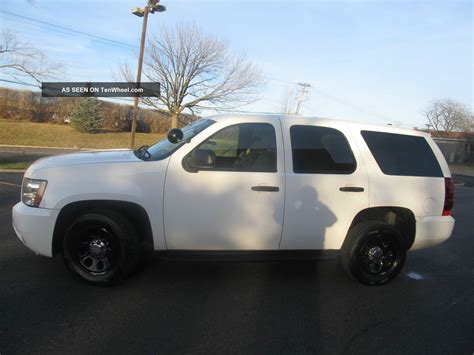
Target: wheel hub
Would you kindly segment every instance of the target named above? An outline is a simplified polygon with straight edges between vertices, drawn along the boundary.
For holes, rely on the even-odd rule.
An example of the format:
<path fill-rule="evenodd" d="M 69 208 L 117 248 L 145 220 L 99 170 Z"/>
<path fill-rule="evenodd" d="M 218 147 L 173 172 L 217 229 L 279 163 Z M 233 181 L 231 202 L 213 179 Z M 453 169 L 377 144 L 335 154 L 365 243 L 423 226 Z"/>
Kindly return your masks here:
<path fill-rule="evenodd" d="M 95 239 L 90 242 L 89 247 L 89 252 L 91 256 L 98 257 L 102 257 L 106 254 L 107 250 L 107 246 L 105 242 L 101 239 Z"/>
<path fill-rule="evenodd" d="M 382 274 L 389 270 L 389 269 L 393 267 L 396 258 L 396 254 L 391 245 L 383 236 L 379 236 L 376 240 L 366 246 L 362 251 L 362 259 L 361 259 L 363 268 L 368 272 L 372 274 Z"/>
<path fill-rule="evenodd" d="M 375 246 L 368 250 L 368 256 L 369 260 L 373 261 L 377 261 L 380 260 L 383 255 L 384 254 L 382 249 L 378 246 Z"/>
<path fill-rule="evenodd" d="M 93 231 L 89 231 L 83 235 L 83 236 L 76 254 L 79 262 L 87 271 L 96 274 L 104 273 L 111 267 L 115 259 L 114 252 L 114 244 L 110 242 L 110 234 L 107 229 L 101 228 Z"/>

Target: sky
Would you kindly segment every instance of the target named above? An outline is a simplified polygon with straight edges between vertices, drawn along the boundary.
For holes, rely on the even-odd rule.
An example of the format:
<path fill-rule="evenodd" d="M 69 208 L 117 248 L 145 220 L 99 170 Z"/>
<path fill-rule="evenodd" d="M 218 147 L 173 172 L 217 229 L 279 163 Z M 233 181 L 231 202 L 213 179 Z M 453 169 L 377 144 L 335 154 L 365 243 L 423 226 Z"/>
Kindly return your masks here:
<path fill-rule="evenodd" d="M 268 81 L 258 101 L 239 110 L 254 112 L 277 112 L 281 110 L 283 92 L 296 88 L 297 81 L 311 84 L 308 100 L 302 103 L 301 114 L 308 116 L 317 116 L 383 124 L 391 123 L 405 127 L 423 127 L 425 122 L 423 111 L 433 99 L 450 98 L 461 102 L 472 108 L 474 104 L 473 81 L 473 15 L 473 2 L 456 0 L 392 1 L 252 1 L 248 0 L 230 1 L 161 0 L 162 4 L 167 6 L 167 12 L 150 15 L 147 35 L 159 36 L 162 26 L 192 23 L 228 42 L 230 49 L 236 52 L 244 51 L 249 59 L 261 68 Z M 112 81 L 116 79 L 120 64 L 127 63 L 135 67 L 141 30 L 141 19 L 131 14 L 131 9 L 136 6 L 143 6 L 144 0 L 0 0 L 0 25 L 14 30 L 22 40 L 27 41 L 43 51 L 52 59 L 64 63 L 64 81 Z M 114 40 L 124 44 L 105 42 L 13 15 L 20 15 Z M 206 110 L 203 115 L 216 113 Z"/>

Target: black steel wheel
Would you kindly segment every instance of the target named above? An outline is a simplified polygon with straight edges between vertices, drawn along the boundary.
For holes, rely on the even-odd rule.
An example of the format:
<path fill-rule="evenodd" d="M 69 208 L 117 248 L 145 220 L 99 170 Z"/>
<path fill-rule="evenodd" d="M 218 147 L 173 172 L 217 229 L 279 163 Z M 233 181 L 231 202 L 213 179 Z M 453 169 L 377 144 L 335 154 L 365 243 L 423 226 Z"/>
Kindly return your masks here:
<path fill-rule="evenodd" d="M 82 214 L 74 221 L 68 229 L 63 240 L 62 253 L 67 267 L 85 280 L 93 283 L 106 284 L 116 283 L 131 273 L 137 265 L 140 255 L 140 244 L 133 225 L 122 215 L 114 211 L 104 210 L 93 210 Z"/>
<path fill-rule="evenodd" d="M 388 224 L 376 221 L 366 221 L 353 226 L 350 230 L 344 242 L 340 252 L 340 262 L 347 273 L 355 278 L 362 283 L 370 285 L 382 285 L 392 280 L 400 271 L 404 263 L 406 256 L 406 251 L 401 234 L 397 228 Z"/>

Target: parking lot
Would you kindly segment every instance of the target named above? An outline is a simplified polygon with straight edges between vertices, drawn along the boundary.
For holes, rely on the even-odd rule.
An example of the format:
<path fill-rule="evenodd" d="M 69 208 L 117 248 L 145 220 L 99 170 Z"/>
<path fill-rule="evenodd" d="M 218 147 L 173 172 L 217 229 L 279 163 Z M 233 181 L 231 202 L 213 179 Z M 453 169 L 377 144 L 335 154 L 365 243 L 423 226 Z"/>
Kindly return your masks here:
<path fill-rule="evenodd" d="M 132 353 L 271 353 L 387 353 L 473 354 L 474 347 L 474 188 L 457 186 L 454 214 L 457 222 L 452 238 L 438 247 L 410 253 L 401 275 L 390 284 L 380 287 L 367 287 L 350 280 L 338 267 L 336 259 L 330 255 L 317 260 L 257 262 L 251 261 L 204 261 L 162 260 L 156 256 L 146 268 L 121 285 L 113 287 L 91 286 L 75 278 L 63 267 L 61 258 L 51 259 L 33 255 L 16 237 L 11 226 L 11 208 L 19 199 L 21 173 L 0 173 L 0 353 Z"/>

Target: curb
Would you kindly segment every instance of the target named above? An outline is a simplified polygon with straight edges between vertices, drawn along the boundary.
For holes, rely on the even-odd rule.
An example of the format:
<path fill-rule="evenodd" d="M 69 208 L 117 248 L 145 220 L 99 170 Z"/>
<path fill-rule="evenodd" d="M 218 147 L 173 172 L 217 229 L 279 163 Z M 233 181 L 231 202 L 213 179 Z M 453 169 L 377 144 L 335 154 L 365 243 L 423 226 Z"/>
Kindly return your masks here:
<path fill-rule="evenodd" d="M 26 170 L 27 169 L 21 170 L 23 169 L 0 169 L 0 173 L 17 173 L 22 172 L 23 174 Z"/>

